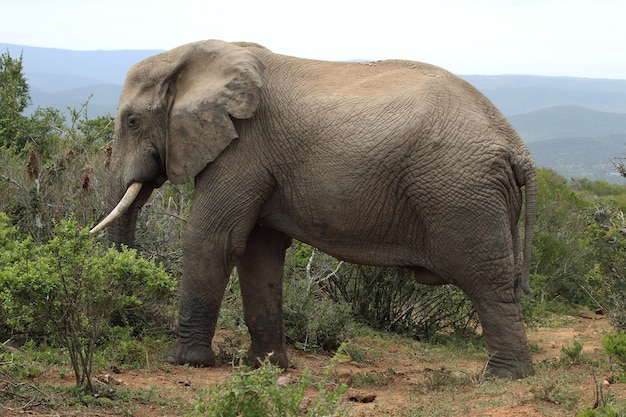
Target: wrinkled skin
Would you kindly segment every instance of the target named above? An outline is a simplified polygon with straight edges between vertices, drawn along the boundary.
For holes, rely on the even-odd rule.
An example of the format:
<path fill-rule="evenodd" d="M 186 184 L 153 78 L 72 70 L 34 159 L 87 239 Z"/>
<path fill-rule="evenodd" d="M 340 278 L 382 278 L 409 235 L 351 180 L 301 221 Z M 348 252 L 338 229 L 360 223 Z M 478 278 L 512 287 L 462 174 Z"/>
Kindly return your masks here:
<path fill-rule="evenodd" d="M 141 62 L 130 69 L 119 100 L 108 202 L 113 208 L 132 182 L 144 183 L 140 193 L 130 209 L 107 229 L 110 241 L 132 245 L 138 211 L 154 190 L 167 180 L 179 184 L 194 179 L 196 192 L 184 236 L 179 339 L 166 355 L 169 363 L 212 366 L 216 359 L 210 346 L 228 276 L 234 266 L 238 267 L 246 322 L 251 336 L 250 359 L 259 361 L 266 357 L 281 367 L 288 366 L 282 308 L 282 280 L 285 251 L 294 237 L 338 258 L 355 263 L 413 268 L 418 282 L 434 285 L 449 283 L 459 286 L 472 300 L 480 318 L 490 357 L 486 368 L 489 375 L 518 378 L 534 373 L 520 306 L 521 289 L 528 289 L 528 260 L 535 208 L 536 178 L 533 162 L 521 139 L 495 107 L 472 86 L 440 68 L 416 62 L 386 61 L 365 64 L 313 61 L 279 55 L 257 45 L 208 41 L 185 45 Z M 522 240 L 518 224 L 522 211 L 525 186 L 526 229 Z"/>

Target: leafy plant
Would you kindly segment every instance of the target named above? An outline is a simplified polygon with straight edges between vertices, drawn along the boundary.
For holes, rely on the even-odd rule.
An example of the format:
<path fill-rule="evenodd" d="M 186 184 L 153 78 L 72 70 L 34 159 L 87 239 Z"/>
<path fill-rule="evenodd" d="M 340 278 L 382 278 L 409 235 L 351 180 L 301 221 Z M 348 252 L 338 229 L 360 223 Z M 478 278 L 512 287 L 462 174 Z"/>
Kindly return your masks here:
<path fill-rule="evenodd" d="M 285 283 L 284 296 L 284 310 L 285 332 L 288 341 L 301 350 L 335 350 L 345 338 L 352 322 L 351 310 L 348 304 L 341 301 L 335 302 L 322 293 L 315 283 L 304 277 L 292 277 Z"/>
<path fill-rule="evenodd" d="M 531 391 L 535 399 L 550 403 L 564 406 L 566 409 L 571 410 L 576 406 L 578 400 L 578 396 L 575 392 L 565 389 L 559 383 L 551 383 L 541 386 L 532 388 Z"/>
<path fill-rule="evenodd" d="M 561 362 L 567 363 L 572 365 L 579 364 L 581 360 L 581 356 L 583 348 L 583 344 L 577 340 L 573 340 L 572 346 L 562 346 L 561 351 Z"/>
<path fill-rule="evenodd" d="M 424 385 L 425 392 L 436 391 L 442 391 L 451 387 L 459 387 L 472 385 L 475 381 L 468 375 L 464 374 L 458 375 L 450 369 L 449 369 L 443 367 L 437 370 L 433 370 L 428 373 L 425 380 Z"/>
<path fill-rule="evenodd" d="M 348 388 L 345 384 L 337 385 L 331 382 L 334 369 L 332 362 L 319 380 L 314 378 L 309 370 L 305 369 L 297 382 L 284 384 L 277 383 L 277 378 L 283 371 L 267 361 L 257 369 L 253 369 L 243 366 L 225 383 L 204 390 L 202 394 L 196 399 L 193 410 L 188 417 L 203 416 L 235 417 L 242 416 L 269 417 L 283 417 L 307 415 L 313 417 L 346 415 L 341 406 L 341 398 Z M 307 391 L 314 391 L 314 396 L 307 398 Z"/>
<path fill-rule="evenodd" d="M 587 284 L 588 292 L 593 295 L 594 300 L 609 316 L 614 328 L 626 330 L 626 257 L 623 256 L 626 251 L 626 219 L 622 211 L 616 209 L 613 205 L 600 202 L 590 216 L 590 225 L 588 231 L 590 245 L 594 251 L 596 262 L 590 270 L 587 276 Z"/>
<path fill-rule="evenodd" d="M 349 303 L 356 318 L 375 328 L 430 340 L 441 332 L 461 333 L 472 332 L 477 327 L 478 321 L 471 302 L 458 288 L 450 285 L 435 287 L 416 284 L 414 272 L 407 269 L 375 267 L 356 265 L 346 265 L 341 271 L 318 285 L 336 301 L 344 301 Z"/>
<path fill-rule="evenodd" d="M 584 304 L 589 302 L 588 296 L 582 289 L 585 275 L 588 270 L 590 250 L 585 239 L 586 218 L 585 214 L 590 204 L 581 194 L 576 192 L 568 183 L 566 179 L 551 169 L 538 169 L 537 216 L 535 223 L 531 259 L 531 272 L 536 278 L 531 277 L 531 296 L 540 309 L 554 309 L 556 301 L 565 304 Z"/>
<path fill-rule="evenodd" d="M 366 372 L 358 372 L 352 376 L 352 386 L 356 388 L 368 386 L 384 386 L 388 385 L 391 379 L 390 377 L 395 373 L 391 370 L 387 374 L 383 372 L 376 371 Z"/>
<path fill-rule="evenodd" d="M 29 86 L 22 72 L 22 56 L 16 59 L 11 57 L 8 51 L 0 55 L 0 145 L 11 147 L 19 151 L 24 145 L 27 135 L 26 129 L 27 125 L 27 118 L 21 114 L 30 103 L 31 99 L 29 92 Z"/>
<path fill-rule="evenodd" d="M 613 406 L 609 405 L 605 405 L 607 406 L 603 406 L 595 408 L 590 408 L 586 409 L 582 412 L 577 414 L 576 417 L 622 417 L 626 416 L 626 410 L 620 411 L 616 410 Z"/>
<path fill-rule="evenodd" d="M 609 333 L 605 336 L 604 343 L 604 348 L 606 353 L 612 356 L 617 363 L 621 370 L 619 377 L 622 381 L 626 380 L 626 330 L 613 333 Z"/>
<path fill-rule="evenodd" d="M 134 250 L 105 250 L 86 229 L 80 229 L 75 221 L 60 221 L 55 229 L 56 236 L 46 244 L 36 247 L 28 237 L 22 242 L 8 243 L 6 237 L 15 234 L 15 229 L 8 226 L 6 216 L 0 216 L 0 236 L 5 235 L 3 255 L 0 261 L 0 298 L 5 326 L 15 334 L 21 334 L 23 338 L 51 339 L 68 348 L 78 387 L 93 392 L 91 381 L 92 364 L 96 343 L 110 335 L 110 321 L 113 314 L 123 318 L 149 310 L 152 300 L 166 301 L 175 290 L 176 284 L 161 268 L 139 257 Z"/>

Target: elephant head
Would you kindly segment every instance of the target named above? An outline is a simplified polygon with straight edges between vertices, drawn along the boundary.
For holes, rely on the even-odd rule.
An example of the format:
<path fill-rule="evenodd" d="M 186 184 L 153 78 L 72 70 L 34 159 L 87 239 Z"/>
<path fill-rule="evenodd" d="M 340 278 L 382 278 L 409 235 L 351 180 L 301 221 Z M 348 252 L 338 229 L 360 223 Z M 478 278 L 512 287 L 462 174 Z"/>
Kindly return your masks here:
<path fill-rule="evenodd" d="M 159 187 L 168 179 L 175 184 L 185 183 L 194 177 L 219 155 L 238 135 L 231 118 L 245 119 L 251 117 L 259 104 L 264 64 L 246 49 L 229 43 L 215 40 L 188 44 L 145 60 L 130 69 L 123 88 L 115 122 L 115 143 L 111 165 L 112 179 L 107 197 L 109 207 L 114 207 L 109 216 L 91 230 L 95 233 L 110 225 L 109 236 L 112 242 L 133 245 L 137 212 L 147 200 L 154 189 Z"/>

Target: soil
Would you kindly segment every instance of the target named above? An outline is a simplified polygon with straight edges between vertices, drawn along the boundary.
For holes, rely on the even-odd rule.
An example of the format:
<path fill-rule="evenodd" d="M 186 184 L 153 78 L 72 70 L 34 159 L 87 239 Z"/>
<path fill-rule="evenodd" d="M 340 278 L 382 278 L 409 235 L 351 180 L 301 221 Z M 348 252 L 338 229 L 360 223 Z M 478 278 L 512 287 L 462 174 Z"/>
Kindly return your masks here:
<path fill-rule="evenodd" d="M 336 382 L 350 385 L 345 399 L 351 416 L 432 416 L 513 417 L 576 415 L 580 410 L 593 405 L 597 398 L 594 380 L 602 385 L 602 398 L 610 398 L 618 402 L 626 400 L 626 384 L 614 382 L 614 371 L 607 363 L 602 347 L 603 334 L 611 329 L 606 318 L 592 314 L 585 314 L 578 317 L 567 319 L 565 325 L 528 329 L 528 335 L 535 352 L 533 357 L 537 367 L 537 375 L 519 381 L 495 380 L 480 382 L 478 377 L 484 365 L 486 355 L 482 349 L 467 353 L 467 349 L 439 347 L 389 336 L 364 336 L 351 341 L 367 359 L 362 361 L 346 360 L 338 365 L 336 371 Z M 98 375 L 99 384 L 124 384 L 132 391 L 151 389 L 158 393 L 159 400 L 133 405 L 133 415 L 150 417 L 182 415 L 196 399 L 204 388 L 226 381 L 234 371 L 231 365 L 224 365 L 213 368 L 172 367 L 161 364 L 151 364 L 145 369 Z M 303 369 L 309 368 L 314 375 L 320 375 L 330 363 L 330 356 L 292 351 L 289 356 L 294 366 L 284 374 L 286 380 L 298 378 Z M 583 344 L 582 364 L 563 365 L 561 348 L 571 346 L 575 339 Z M 36 381 L 53 385 L 74 383 L 71 375 L 63 377 L 43 373 Z M 55 412 L 38 414 L 34 410 L 6 415 L 81 415 L 70 411 L 64 412 L 55 408 Z M 91 416 L 122 415 L 120 410 L 109 411 L 98 408 L 87 414 Z"/>

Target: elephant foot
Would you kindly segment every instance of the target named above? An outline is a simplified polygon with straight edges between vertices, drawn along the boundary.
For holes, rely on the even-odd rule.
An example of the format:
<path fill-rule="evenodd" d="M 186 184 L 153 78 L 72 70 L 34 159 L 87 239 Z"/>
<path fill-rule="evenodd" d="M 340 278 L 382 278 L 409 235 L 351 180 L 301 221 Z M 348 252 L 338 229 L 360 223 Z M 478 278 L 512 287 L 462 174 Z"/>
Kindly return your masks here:
<path fill-rule="evenodd" d="M 253 366 L 258 367 L 262 365 L 266 359 L 272 364 L 280 368 L 287 369 L 289 365 L 289 363 L 286 351 L 279 352 L 273 351 L 269 353 L 265 351 L 260 351 L 251 347 L 248 351 L 248 359 Z"/>
<path fill-rule="evenodd" d="M 525 361 L 503 362 L 497 358 L 493 357 L 487 363 L 483 372 L 480 376 L 481 380 L 496 378 L 513 379 L 521 379 L 535 374 L 534 366 L 531 360 Z"/>
<path fill-rule="evenodd" d="M 179 365 L 188 365 L 198 367 L 207 367 L 214 366 L 216 362 L 215 355 L 210 346 L 195 344 L 185 344 L 180 341 L 177 341 L 169 348 L 165 355 L 165 361 L 172 364 Z"/>

